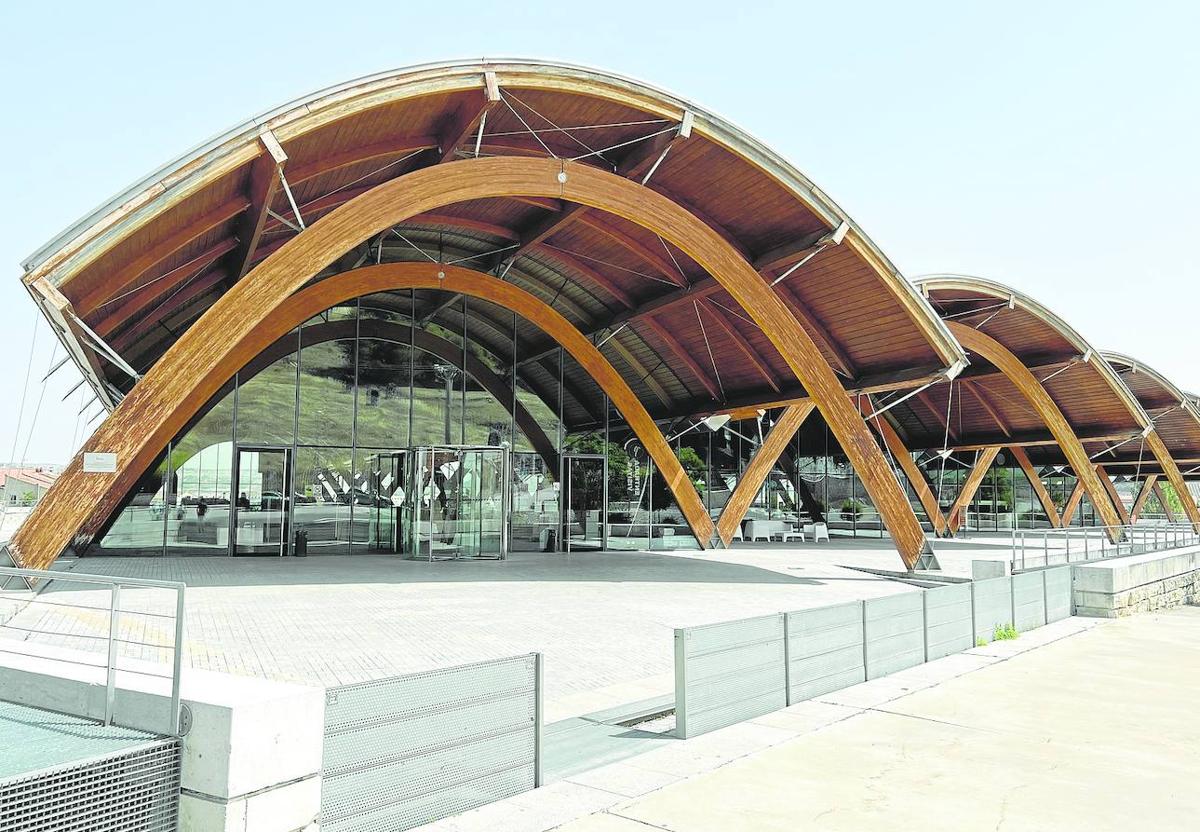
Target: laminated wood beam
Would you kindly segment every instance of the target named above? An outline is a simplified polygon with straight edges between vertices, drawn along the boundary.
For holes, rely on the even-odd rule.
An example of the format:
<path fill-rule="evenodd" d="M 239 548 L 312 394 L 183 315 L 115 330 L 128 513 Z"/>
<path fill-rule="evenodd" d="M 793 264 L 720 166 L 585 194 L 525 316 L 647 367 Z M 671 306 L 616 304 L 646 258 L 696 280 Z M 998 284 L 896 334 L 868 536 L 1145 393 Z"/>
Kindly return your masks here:
<path fill-rule="evenodd" d="M 1200 511 L 1175 461 L 1156 430 L 1152 430 L 1146 435 L 1146 440 L 1161 468 L 1180 500 L 1185 513 L 1194 527 L 1200 530 Z"/>
<path fill-rule="evenodd" d="M 907 566 L 911 568 L 928 548 L 926 537 L 878 444 L 813 340 L 756 271 L 717 232 L 667 198 L 620 176 L 583 165 L 552 159 L 479 158 L 421 169 L 381 184 L 331 213 L 283 245 L 225 294 L 173 345 L 84 446 L 87 451 L 110 450 L 119 455 L 115 473 L 82 473 L 82 456 L 77 456 L 9 544 L 17 560 L 28 565 L 48 565 L 76 539 L 89 540 L 161 450 L 184 423 L 248 357 L 242 352 L 272 313 L 344 252 L 412 216 L 463 201 L 521 195 L 561 199 L 590 205 L 639 225 L 678 247 L 717 280 L 766 335 L 811 396 L 864 485 Z M 712 522 L 677 459 L 623 379 L 606 378 L 628 421 L 649 421 L 647 446 L 703 546 Z M 493 284 L 494 277 L 434 264 L 386 264 L 373 269 L 421 268 L 420 287 L 457 292 Z M 358 291 L 347 298 L 380 290 L 340 275 L 321 282 Z M 613 372 L 606 360 L 590 370 L 598 374 Z M 594 351 L 587 339 L 567 323 L 569 339 L 577 336 Z M 450 273 L 469 272 L 473 279 L 449 280 Z M 496 296 L 519 288 L 500 282 Z"/>
<path fill-rule="evenodd" d="M 884 416 L 878 416 L 868 420 L 868 424 L 874 427 L 901 468 L 917 495 L 933 527 L 935 534 L 942 537 L 947 531 L 947 523 L 925 474 L 913 459 L 911 453 L 894 427 Z M 859 408 L 865 419 L 874 412 L 874 405 L 869 396 L 859 397 Z"/>
<path fill-rule="evenodd" d="M 684 364 L 693 376 L 708 392 L 714 401 L 720 401 L 724 398 L 720 394 L 717 386 L 714 382 L 693 357 L 687 349 L 683 347 L 669 330 L 650 316 L 644 320 L 647 325 L 675 356 L 678 360 Z"/>
<path fill-rule="evenodd" d="M 1089 458 L 1086 450 L 1057 405 L 1039 381 L 1015 355 L 999 342 L 983 332 L 954 321 L 945 321 L 946 325 L 966 350 L 979 355 L 990 362 L 1006 375 L 1046 425 L 1056 440 L 1078 478 L 1083 482 L 1094 506 L 1108 530 L 1109 537 L 1116 543 L 1120 538 L 1121 517 Z"/>
<path fill-rule="evenodd" d="M 999 445 L 977 451 L 976 459 L 955 501 L 948 512 L 947 525 L 951 534 L 957 534 L 963 523 L 965 511 L 972 501 L 986 474 L 1000 450 Z"/>
<path fill-rule="evenodd" d="M 1144 479 L 1141 486 L 1130 513 L 1130 518 L 1133 523 L 1137 522 L 1142 512 L 1149 497 L 1153 492 L 1158 478 L 1158 474 L 1149 474 Z"/>
<path fill-rule="evenodd" d="M 1031 462 L 1025 449 L 1020 446 L 1008 446 L 1031 485 L 1034 493 L 1037 497 L 1052 526 L 1059 529 L 1062 525 L 1062 521 L 1051 497 L 1035 467 Z"/>
<path fill-rule="evenodd" d="M 774 392 L 779 393 L 780 387 L 764 357 L 753 347 L 741 333 L 737 331 L 736 327 L 721 308 L 709 302 L 699 304 L 700 309 L 707 310 L 710 316 L 727 336 L 737 351 L 741 353 Z"/>
<path fill-rule="evenodd" d="M 230 273 L 234 280 L 238 280 L 250 270 L 277 192 L 280 186 L 280 176 L 288 157 L 271 132 L 264 129 L 259 138 L 264 151 L 251 165 L 248 189 L 249 207 L 238 221 L 238 246 L 230 260 Z"/>
<path fill-rule="evenodd" d="M 1123 525 L 1132 525 L 1132 520 L 1128 510 L 1125 506 L 1123 501 L 1114 484 L 1102 465 L 1098 464 L 1095 467 L 1095 471 L 1110 501 L 1116 510 L 1119 518 Z"/>
<path fill-rule="evenodd" d="M 767 435 L 741 475 L 717 522 L 717 531 L 723 543 L 728 546 L 763 483 L 805 420 L 816 406 L 811 402 L 786 407 Z"/>
<path fill-rule="evenodd" d="M 1167 518 L 1168 522 L 1172 523 L 1176 522 L 1176 515 L 1166 496 L 1164 491 L 1161 486 L 1161 482 L 1156 482 L 1153 487 L 1154 493 L 1163 509 L 1163 511 Z"/>
<path fill-rule="evenodd" d="M 1062 526 L 1066 527 L 1070 525 L 1086 491 L 1086 488 L 1082 480 L 1077 480 L 1076 484 L 1064 506 L 1061 518 Z"/>

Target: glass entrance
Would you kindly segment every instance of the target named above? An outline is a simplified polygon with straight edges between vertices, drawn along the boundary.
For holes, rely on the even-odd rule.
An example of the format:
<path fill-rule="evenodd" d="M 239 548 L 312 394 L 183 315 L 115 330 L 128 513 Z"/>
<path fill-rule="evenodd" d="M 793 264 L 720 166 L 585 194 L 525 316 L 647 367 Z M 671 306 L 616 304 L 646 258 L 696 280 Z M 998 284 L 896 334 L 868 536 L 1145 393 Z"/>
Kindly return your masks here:
<path fill-rule="evenodd" d="M 603 520 L 607 503 L 607 458 L 602 454 L 575 454 L 563 456 L 563 481 L 565 492 L 563 499 L 563 529 L 562 538 L 564 551 L 597 551 L 607 548 L 607 527 Z"/>
<path fill-rule="evenodd" d="M 247 556 L 286 556 L 289 552 L 289 513 L 292 491 L 291 449 L 272 447 L 242 447 L 237 450 L 236 480 L 235 489 L 237 494 L 232 515 L 234 538 L 234 555 Z"/>
<path fill-rule="evenodd" d="M 374 553 L 399 553 L 402 549 L 401 543 L 404 539 L 403 521 L 405 516 L 403 510 L 407 496 L 406 478 L 409 474 L 408 451 L 375 454 L 369 458 L 366 488 L 369 502 L 369 526 L 367 534 L 367 551 Z"/>
<path fill-rule="evenodd" d="M 505 559 L 507 555 L 507 537 L 510 453 L 507 447 L 445 445 L 409 449 L 408 494 L 404 497 L 402 515 L 404 552 L 411 557 L 432 560 L 468 559 Z"/>

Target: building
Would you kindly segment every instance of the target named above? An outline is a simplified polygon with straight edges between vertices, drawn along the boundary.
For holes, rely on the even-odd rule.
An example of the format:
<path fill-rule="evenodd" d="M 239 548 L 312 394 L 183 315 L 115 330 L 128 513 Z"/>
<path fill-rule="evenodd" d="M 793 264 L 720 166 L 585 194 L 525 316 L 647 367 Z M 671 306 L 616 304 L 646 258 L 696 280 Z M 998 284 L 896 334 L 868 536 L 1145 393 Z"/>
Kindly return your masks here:
<path fill-rule="evenodd" d="M 37 503 L 53 484 L 58 474 L 57 466 L 28 466 L 26 467 L 0 467 L 0 498 L 5 506 L 31 506 Z"/>
<path fill-rule="evenodd" d="M 65 551 L 153 555 L 399 552 L 422 557 L 497 557 L 512 549 L 713 547 L 742 536 L 746 519 L 824 522 L 834 535 L 889 536 L 908 568 L 920 564 L 931 535 L 1072 523 L 1120 525 L 1150 508 L 1200 518 L 1185 481 L 1200 465 L 1196 402 L 1142 365 L 1092 349 L 1064 320 L 1021 293 L 985 280 L 945 275 L 910 283 L 857 225 L 802 173 L 746 133 L 688 100 L 596 70 L 526 60 L 422 66 L 360 79 L 275 109 L 199 146 L 86 216 L 26 260 L 23 280 L 99 399 L 112 412 L 9 545 L 18 563 L 44 567 Z"/>

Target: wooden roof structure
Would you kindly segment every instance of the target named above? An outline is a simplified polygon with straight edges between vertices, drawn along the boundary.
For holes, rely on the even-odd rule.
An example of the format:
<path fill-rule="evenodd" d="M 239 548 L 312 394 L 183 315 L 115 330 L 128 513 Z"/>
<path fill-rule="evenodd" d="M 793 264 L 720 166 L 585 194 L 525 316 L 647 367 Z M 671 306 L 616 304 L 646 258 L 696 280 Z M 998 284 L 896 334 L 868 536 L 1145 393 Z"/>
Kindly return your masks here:
<path fill-rule="evenodd" d="M 959 275 L 939 275 L 917 278 L 916 285 L 946 321 L 984 333 L 1004 346 L 1026 366 L 1049 394 L 1089 453 L 1110 461 L 1137 459 L 1142 432 L 1154 422 L 1108 363 L 1071 325 L 1031 297 L 994 281 Z M 1070 464 L 1043 419 L 1030 405 L 1012 380 L 981 355 L 969 354 L 970 366 L 950 384 L 935 385 L 922 393 L 910 406 L 897 408 L 898 427 L 912 449 L 941 449 L 946 441 L 949 412 L 949 446 L 969 450 L 990 445 L 1025 447 L 1032 461 L 1045 466 Z"/>
<path fill-rule="evenodd" d="M 1183 391 L 1163 375 L 1144 363 L 1127 355 L 1110 351 L 1102 351 L 1101 356 L 1116 372 L 1154 422 L 1155 428 L 1185 477 L 1193 478 L 1200 477 L 1200 410 L 1195 397 Z M 1114 473 L 1133 475 L 1138 474 L 1137 467 L 1127 461 L 1122 464 L 1109 463 L 1105 466 Z M 1142 466 L 1142 473 L 1164 474 L 1156 461 L 1152 460 Z"/>
<path fill-rule="evenodd" d="M 1170 453 L 1154 428 L 1160 413 L 1063 320 L 1021 292 L 978 278 L 942 274 L 910 284 L 855 222 L 801 172 L 748 134 L 693 102 L 633 80 L 581 67 L 525 59 L 431 64 L 357 79 L 276 108 L 213 138 L 117 195 L 25 259 L 23 282 L 101 403 L 112 412 L 9 546 L 16 560 L 45 566 L 68 547 L 86 545 L 167 441 L 241 368 L 318 308 L 364 296 L 385 307 L 395 291 L 415 290 L 394 309 L 413 331 L 434 324 L 455 332 L 470 304 L 471 337 L 538 390 L 554 390 L 560 373 L 568 428 L 595 426 L 610 399 L 655 460 L 701 546 L 728 541 L 741 517 L 723 515 L 715 525 L 664 437 L 672 427 L 712 414 L 742 416 L 781 406 L 786 427 L 768 443 L 776 454 L 815 407 L 858 474 L 909 568 L 929 547 L 870 421 L 892 455 L 907 450 L 1020 448 L 1026 464 L 1074 467 L 1095 496 L 1102 491 L 1093 460 L 1120 470 L 1151 458 L 1175 485 L 1183 483 L 1169 453 L 1195 454 L 1197 437 L 1180 433 Z M 116 452 L 117 472 L 81 474 L 83 451 Z M 1160 427 L 1169 437 L 1189 426 L 1174 418 Z M 775 462 L 763 456 L 748 469 L 758 477 Z M 749 480 L 734 505 L 749 505 Z"/>
<path fill-rule="evenodd" d="M 308 226 L 360 194 L 412 171 L 462 158 L 509 156 L 563 159 L 632 177 L 702 218 L 751 262 L 801 322 L 848 389 L 886 389 L 935 376 L 962 359 L 957 346 L 928 306 L 857 226 L 805 176 L 753 138 L 693 103 L 623 78 L 586 69 L 529 61 L 429 65 L 360 79 L 277 108 L 193 150 L 110 201 L 25 260 L 25 284 L 53 321 L 99 398 L 111 409 L 182 333 L 247 272 Z M 734 405 L 755 406 L 804 396 L 806 392 L 775 348 L 729 295 L 684 252 L 620 217 L 547 198 L 472 199 L 409 218 L 392 232 L 344 254 L 349 262 L 434 259 L 498 273 L 554 303 L 582 332 L 611 337 L 610 348 L 655 418 L 698 414 Z M 534 364 L 556 345 L 527 326 L 518 333 L 518 360 Z M 453 326 L 456 314 L 449 297 L 430 297 L 420 319 Z M 586 406 L 568 416 L 586 422 Z"/>

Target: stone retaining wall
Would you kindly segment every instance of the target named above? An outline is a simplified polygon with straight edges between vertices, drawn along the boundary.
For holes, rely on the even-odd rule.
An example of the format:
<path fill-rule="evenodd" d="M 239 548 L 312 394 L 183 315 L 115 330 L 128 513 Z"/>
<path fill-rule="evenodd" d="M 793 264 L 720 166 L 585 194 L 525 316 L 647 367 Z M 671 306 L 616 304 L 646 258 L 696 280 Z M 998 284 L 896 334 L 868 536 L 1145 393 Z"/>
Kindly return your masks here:
<path fill-rule="evenodd" d="M 1200 547 L 1187 548 L 1087 564 L 1076 564 L 1073 568 L 1073 592 L 1076 615 L 1113 618 L 1200 602 Z"/>

